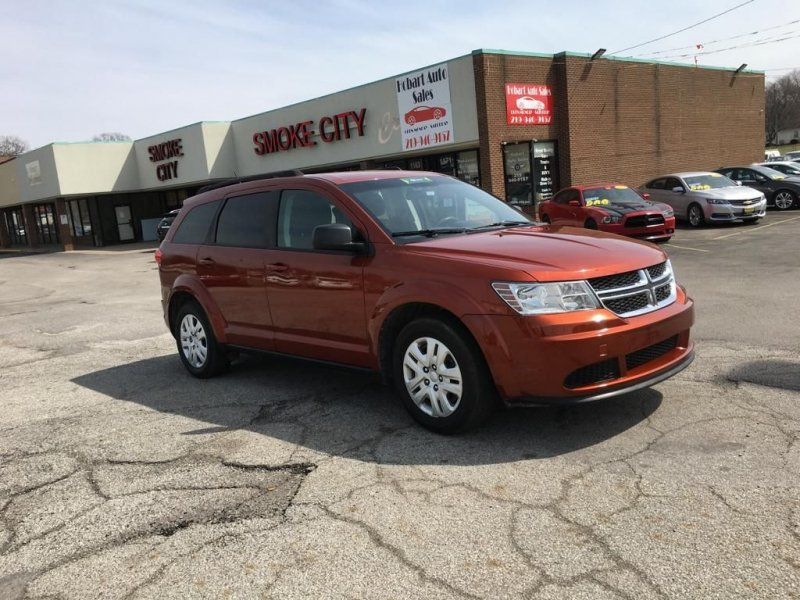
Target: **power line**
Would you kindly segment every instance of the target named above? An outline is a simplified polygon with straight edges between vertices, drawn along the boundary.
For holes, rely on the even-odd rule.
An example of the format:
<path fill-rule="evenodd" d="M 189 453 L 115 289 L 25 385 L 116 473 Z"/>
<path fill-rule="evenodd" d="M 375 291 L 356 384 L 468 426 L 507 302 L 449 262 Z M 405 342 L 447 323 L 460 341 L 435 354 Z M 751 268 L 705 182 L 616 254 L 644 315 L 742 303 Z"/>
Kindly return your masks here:
<path fill-rule="evenodd" d="M 780 42 L 800 37 L 800 33 L 796 32 L 787 32 L 795 35 L 780 34 L 784 37 L 770 37 L 743 44 L 736 45 L 725 48 L 713 50 L 707 52 L 701 51 L 690 53 L 661 57 L 666 59 L 675 58 L 686 58 L 694 56 L 700 57 L 708 55 L 715 54 L 736 49 L 752 47 Z"/>
<path fill-rule="evenodd" d="M 753 2 L 755 0 L 746 0 L 746 1 L 715 15 L 686 27 L 679 30 L 639 44 L 623 49 L 612 52 L 610 54 L 616 54 L 630 50 L 668 38 L 701 25 Z"/>
<path fill-rule="evenodd" d="M 725 38 L 703 42 L 693 45 L 678 47 L 662 50 L 643 53 L 632 57 L 639 57 L 664 54 L 671 52 L 682 50 L 695 49 L 698 45 L 702 46 L 706 46 L 718 43 L 755 35 L 766 32 L 800 23 L 800 19 L 798 19 L 793 21 L 770 27 Z"/>

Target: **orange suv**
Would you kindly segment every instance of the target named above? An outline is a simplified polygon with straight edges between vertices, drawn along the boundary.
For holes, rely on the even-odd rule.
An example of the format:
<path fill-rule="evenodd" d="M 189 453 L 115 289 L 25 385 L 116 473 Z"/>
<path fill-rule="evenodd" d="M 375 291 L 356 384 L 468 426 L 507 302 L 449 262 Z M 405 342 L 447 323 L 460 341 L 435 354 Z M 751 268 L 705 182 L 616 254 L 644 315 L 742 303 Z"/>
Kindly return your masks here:
<path fill-rule="evenodd" d="M 278 353 L 372 370 L 394 385 L 411 415 L 424 426 L 440 432 L 462 431 L 483 421 L 499 400 L 506 405 L 547 405 L 602 399 L 650 386 L 675 374 L 692 362 L 693 302 L 676 282 L 667 255 L 656 246 L 597 231 L 541 225 L 486 192 L 451 177 L 425 172 L 364 171 L 341 173 L 272 177 L 212 186 L 186 202 L 157 253 L 165 318 L 187 371 L 197 377 L 210 377 L 228 366 L 230 352 L 241 349 Z"/>

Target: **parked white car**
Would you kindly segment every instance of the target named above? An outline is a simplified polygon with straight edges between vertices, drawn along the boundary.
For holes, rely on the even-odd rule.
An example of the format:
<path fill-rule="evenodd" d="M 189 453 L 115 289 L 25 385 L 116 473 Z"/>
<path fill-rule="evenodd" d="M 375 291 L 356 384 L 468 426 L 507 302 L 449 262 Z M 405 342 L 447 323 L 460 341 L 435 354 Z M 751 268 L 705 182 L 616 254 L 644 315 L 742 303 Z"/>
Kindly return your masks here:
<path fill-rule="evenodd" d="M 800 176 L 800 163 L 791 161 L 768 161 L 770 162 L 757 163 L 753 163 L 753 166 L 761 166 L 770 168 L 778 171 L 788 176 L 795 177 Z"/>

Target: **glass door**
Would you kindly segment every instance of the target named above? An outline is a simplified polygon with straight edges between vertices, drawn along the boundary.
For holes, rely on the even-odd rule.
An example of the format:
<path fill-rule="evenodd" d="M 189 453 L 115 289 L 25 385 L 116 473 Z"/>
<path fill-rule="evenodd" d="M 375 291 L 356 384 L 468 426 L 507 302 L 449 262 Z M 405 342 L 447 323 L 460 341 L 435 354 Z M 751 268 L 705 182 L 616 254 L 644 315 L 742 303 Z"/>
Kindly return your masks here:
<path fill-rule="evenodd" d="M 35 222 L 39 236 L 40 243 L 46 245 L 58 244 L 59 240 L 58 229 L 55 216 L 55 209 L 53 204 L 42 204 L 33 206 Z"/>
<path fill-rule="evenodd" d="M 115 206 L 115 213 L 119 237 L 120 242 L 135 240 L 135 234 L 134 230 L 130 205 Z"/>
<path fill-rule="evenodd" d="M 531 145 L 528 141 L 524 143 L 508 144 L 503 147 L 504 152 L 505 182 L 506 202 L 516 206 L 528 206 L 532 204 L 531 155 L 530 151 Z"/>

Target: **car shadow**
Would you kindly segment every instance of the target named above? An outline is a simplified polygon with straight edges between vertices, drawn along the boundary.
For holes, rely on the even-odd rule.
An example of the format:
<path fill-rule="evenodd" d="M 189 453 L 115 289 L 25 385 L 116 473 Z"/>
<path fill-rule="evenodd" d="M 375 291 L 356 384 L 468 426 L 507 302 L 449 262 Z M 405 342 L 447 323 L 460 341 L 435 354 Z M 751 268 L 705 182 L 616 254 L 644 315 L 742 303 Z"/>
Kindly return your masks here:
<path fill-rule="evenodd" d="M 800 363 L 781 359 L 765 359 L 751 361 L 735 367 L 727 374 L 727 378 L 732 381 L 749 383 L 792 391 L 800 391 Z"/>
<path fill-rule="evenodd" d="M 137 361 L 85 374 L 72 380 L 76 384 L 123 402 L 135 403 L 162 413 L 179 415 L 202 422 L 182 421 L 175 426 L 188 423 L 192 426 L 179 434 L 197 436 L 235 430 L 246 430 L 331 455 L 384 464 L 430 464 L 481 465 L 552 457 L 600 444 L 639 424 L 658 408 L 663 398 L 657 390 L 647 389 L 604 401 L 562 407 L 501 410 L 478 430 L 455 436 L 441 436 L 423 429 L 410 418 L 390 388 L 383 386 L 375 375 L 309 363 L 288 358 L 245 354 L 224 376 L 206 380 L 194 379 L 185 372 L 176 354 Z"/>

